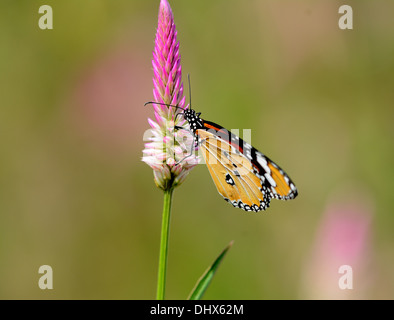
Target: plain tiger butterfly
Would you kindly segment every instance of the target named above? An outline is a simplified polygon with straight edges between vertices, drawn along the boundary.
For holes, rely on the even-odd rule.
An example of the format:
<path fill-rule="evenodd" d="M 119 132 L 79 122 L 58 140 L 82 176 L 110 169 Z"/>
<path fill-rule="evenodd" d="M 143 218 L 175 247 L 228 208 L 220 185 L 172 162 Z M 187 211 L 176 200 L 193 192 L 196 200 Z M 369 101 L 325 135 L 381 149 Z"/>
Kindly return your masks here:
<path fill-rule="evenodd" d="M 148 102 L 145 104 L 160 104 L 182 110 L 176 116 L 182 115 L 189 125 L 194 138 L 194 142 L 193 146 L 200 148 L 211 176 L 216 186 L 218 192 L 222 195 L 224 199 L 235 207 L 248 211 L 252 211 L 256 212 L 268 209 L 271 199 L 287 200 L 294 199 L 298 193 L 297 189 L 288 175 L 274 162 L 262 153 L 236 135 L 219 125 L 210 121 L 204 120 L 200 117 L 201 113 L 197 113 L 192 108 L 186 109 L 171 105 L 155 102 Z M 181 127 L 174 127 L 177 129 L 186 129 Z M 186 156 L 184 159 L 191 155 L 193 151 L 192 149 L 190 155 Z"/>

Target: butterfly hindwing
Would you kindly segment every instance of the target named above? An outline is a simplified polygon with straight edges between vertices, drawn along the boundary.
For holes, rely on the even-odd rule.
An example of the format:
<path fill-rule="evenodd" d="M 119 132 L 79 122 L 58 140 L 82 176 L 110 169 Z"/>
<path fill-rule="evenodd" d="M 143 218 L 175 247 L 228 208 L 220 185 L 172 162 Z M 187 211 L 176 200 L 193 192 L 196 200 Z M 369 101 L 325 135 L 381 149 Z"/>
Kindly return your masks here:
<path fill-rule="evenodd" d="M 197 133 L 200 140 L 200 147 L 210 173 L 219 193 L 223 196 L 226 201 L 230 202 L 234 206 L 247 211 L 256 211 L 265 210 L 269 205 L 270 201 L 270 197 L 255 170 L 252 164 L 245 155 L 237 151 L 237 149 L 226 141 L 213 133 L 203 130 L 198 130 Z"/>

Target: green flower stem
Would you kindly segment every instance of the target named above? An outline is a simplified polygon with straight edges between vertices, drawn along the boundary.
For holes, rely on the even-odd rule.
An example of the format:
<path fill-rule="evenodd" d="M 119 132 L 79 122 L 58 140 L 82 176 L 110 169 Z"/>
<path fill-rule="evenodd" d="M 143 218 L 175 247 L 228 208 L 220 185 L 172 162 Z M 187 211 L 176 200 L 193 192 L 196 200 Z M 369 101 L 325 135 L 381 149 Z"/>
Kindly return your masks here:
<path fill-rule="evenodd" d="M 168 245 L 169 231 L 170 221 L 171 205 L 172 201 L 173 187 L 168 190 L 164 191 L 164 198 L 162 220 L 161 238 L 160 247 L 159 265 L 158 274 L 157 296 L 157 300 L 164 300 L 165 292 L 167 263 Z"/>

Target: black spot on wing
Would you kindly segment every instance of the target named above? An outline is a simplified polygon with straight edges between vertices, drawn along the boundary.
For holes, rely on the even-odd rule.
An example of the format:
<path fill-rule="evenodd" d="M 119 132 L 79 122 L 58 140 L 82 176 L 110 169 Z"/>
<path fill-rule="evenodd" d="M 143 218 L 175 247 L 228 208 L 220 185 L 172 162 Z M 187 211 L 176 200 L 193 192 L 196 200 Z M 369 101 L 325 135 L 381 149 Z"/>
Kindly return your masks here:
<path fill-rule="evenodd" d="M 230 174 L 226 174 L 225 179 L 225 180 L 229 185 L 234 186 L 235 184 L 234 180 L 233 179 Z"/>

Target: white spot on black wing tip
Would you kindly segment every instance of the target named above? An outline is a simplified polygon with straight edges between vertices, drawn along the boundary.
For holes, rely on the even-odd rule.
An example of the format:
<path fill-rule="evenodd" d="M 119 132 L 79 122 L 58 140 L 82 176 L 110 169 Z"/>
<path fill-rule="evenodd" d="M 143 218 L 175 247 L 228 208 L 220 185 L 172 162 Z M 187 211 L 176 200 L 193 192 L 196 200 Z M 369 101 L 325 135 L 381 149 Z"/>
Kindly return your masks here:
<path fill-rule="evenodd" d="M 275 181 L 269 173 L 265 173 L 265 177 L 272 187 L 276 187 L 276 183 Z"/>

